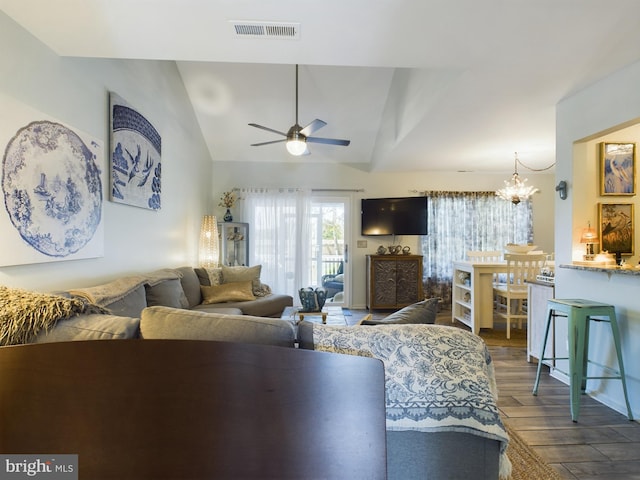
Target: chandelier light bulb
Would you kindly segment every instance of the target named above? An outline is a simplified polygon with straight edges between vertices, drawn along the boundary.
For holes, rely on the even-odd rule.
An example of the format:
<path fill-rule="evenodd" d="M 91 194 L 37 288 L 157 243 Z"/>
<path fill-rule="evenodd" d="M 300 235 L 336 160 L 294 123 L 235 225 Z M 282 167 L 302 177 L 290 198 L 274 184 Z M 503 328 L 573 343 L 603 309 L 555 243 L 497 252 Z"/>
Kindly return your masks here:
<path fill-rule="evenodd" d="M 517 169 L 518 162 L 517 151 L 515 157 L 515 170 L 510 181 L 504 180 L 504 187 L 496 191 L 496 195 L 500 198 L 510 201 L 515 205 L 519 204 L 522 200 L 527 200 L 530 196 L 539 191 L 536 187 L 526 185 L 527 179 L 520 179 Z"/>

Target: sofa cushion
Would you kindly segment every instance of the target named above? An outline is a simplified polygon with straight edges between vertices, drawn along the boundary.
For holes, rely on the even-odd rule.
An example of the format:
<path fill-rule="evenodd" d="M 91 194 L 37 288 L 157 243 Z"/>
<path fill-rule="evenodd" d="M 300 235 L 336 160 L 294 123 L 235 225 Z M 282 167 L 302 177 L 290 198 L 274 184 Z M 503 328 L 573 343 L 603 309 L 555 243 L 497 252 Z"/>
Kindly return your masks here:
<path fill-rule="evenodd" d="M 252 281 L 244 281 L 242 282 L 235 282 L 214 286 L 201 286 L 202 295 L 203 299 L 202 304 L 213 304 L 238 301 L 249 301 L 255 299 L 252 289 Z"/>
<path fill-rule="evenodd" d="M 184 310 L 157 306 L 143 309 L 140 325 L 140 334 L 143 339 L 171 339 L 204 340 L 235 342 L 278 346 L 293 347 L 295 336 L 293 325 L 288 321 L 241 315 L 227 315 Z"/>
<path fill-rule="evenodd" d="M 188 308 L 190 308 L 201 303 L 202 301 L 202 297 L 200 287 L 200 281 L 193 267 L 185 266 L 176 269 L 182 276 L 180 281 L 185 295 L 188 301 Z"/>
<path fill-rule="evenodd" d="M 204 311 L 218 306 L 228 308 L 235 308 L 239 309 L 246 315 L 262 317 L 267 317 L 280 318 L 285 307 L 293 305 L 293 299 L 290 295 L 276 294 L 272 294 L 264 297 L 258 297 L 254 300 L 250 301 L 234 302 L 227 302 L 222 304 L 204 305 L 196 305 L 193 310 Z"/>
<path fill-rule="evenodd" d="M 145 284 L 146 296 L 148 306 L 166 306 L 176 308 L 188 308 L 189 304 L 181 284 L 181 280 L 177 278 L 176 279 L 164 280 L 157 284 L 153 285 Z"/>
<path fill-rule="evenodd" d="M 120 299 L 104 306 L 106 307 L 112 314 L 118 316 L 139 318 L 143 309 L 147 307 L 146 292 L 144 285 L 139 285 L 139 286 Z"/>
<path fill-rule="evenodd" d="M 54 328 L 48 330 L 47 332 L 43 331 L 34 339 L 34 343 L 44 343 L 70 341 L 99 340 L 120 339 L 130 339 L 138 337 L 140 319 L 113 315 L 97 314 L 83 314 L 66 319 L 58 321 Z"/>
<path fill-rule="evenodd" d="M 252 281 L 252 286 L 254 295 L 259 295 L 261 290 L 260 273 L 261 275 L 261 265 L 251 266 L 252 267 L 242 266 L 222 266 L 222 283 L 228 283 L 246 281 Z"/>
<path fill-rule="evenodd" d="M 393 313 L 381 320 L 365 320 L 360 323 L 363 325 L 405 324 L 434 324 L 436 319 L 439 298 L 431 298 L 405 307 Z"/>
<path fill-rule="evenodd" d="M 196 307 L 196 311 L 207 313 L 213 313 L 229 315 L 243 315 L 242 309 L 231 307 L 229 307 L 225 304 L 209 304 L 205 305 L 201 304 Z"/>

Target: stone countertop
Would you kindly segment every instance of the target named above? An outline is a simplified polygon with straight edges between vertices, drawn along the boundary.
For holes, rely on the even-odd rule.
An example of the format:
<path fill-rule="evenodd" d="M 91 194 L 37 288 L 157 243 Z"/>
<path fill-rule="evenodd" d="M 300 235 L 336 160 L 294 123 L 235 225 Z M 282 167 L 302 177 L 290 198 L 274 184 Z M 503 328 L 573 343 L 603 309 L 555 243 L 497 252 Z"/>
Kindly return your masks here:
<path fill-rule="evenodd" d="M 527 279 L 526 283 L 529 284 L 547 287 L 554 287 L 555 283 L 553 282 L 546 281 L 534 280 L 528 281 Z"/>
<path fill-rule="evenodd" d="M 640 268 L 628 268 L 624 269 L 618 266 L 609 266 L 601 265 L 591 266 L 580 264 L 562 264 L 558 266 L 561 268 L 598 272 L 603 272 L 609 274 L 620 274 L 636 276 L 640 276 Z"/>

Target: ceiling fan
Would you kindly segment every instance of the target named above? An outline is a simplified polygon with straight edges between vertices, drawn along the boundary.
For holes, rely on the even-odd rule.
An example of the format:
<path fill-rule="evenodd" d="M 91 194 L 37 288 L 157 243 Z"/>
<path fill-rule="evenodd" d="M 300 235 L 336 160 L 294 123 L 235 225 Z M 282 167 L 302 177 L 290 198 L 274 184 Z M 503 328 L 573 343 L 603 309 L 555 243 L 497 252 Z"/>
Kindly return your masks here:
<path fill-rule="evenodd" d="M 286 147 L 289 153 L 294 156 L 307 155 L 310 153 L 307 147 L 307 142 L 344 146 L 348 146 L 351 140 L 334 139 L 309 136 L 313 133 L 326 125 L 327 123 L 317 118 L 303 128 L 298 124 L 298 66 L 296 63 L 296 80 L 295 103 L 295 110 L 296 114 L 295 123 L 286 133 L 253 123 L 249 123 L 250 126 L 278 134 L 287 137 L 283 139 L 259 143 L 251 144 L 251 146 L 259 146 L 282 142 L 286 142 Z"/>

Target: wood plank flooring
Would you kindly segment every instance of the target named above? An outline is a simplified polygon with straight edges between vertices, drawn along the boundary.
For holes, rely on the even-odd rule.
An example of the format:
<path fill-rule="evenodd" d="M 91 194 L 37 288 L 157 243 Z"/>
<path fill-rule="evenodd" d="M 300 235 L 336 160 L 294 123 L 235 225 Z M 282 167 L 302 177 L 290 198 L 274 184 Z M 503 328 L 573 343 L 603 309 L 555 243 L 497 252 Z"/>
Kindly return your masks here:
<path fill-rule="evenodd" d="M 504 422 L 514 429 L 543 458 L 565 479 L 596 480 L 640 480 L 640 424 L 585 395 L 581 399 L 580 415 L 577 423 L 572 422 L 569 407 L 569 389 L 567 385 L 551 377 L 545 365 L 536 397 L 531 392 L 535 379 L 537 364 L 526 362 L 526 352 L 524 348 L 488 347 L 494 362 L 499 393 L 498 405 L 503 415 Z"/>
<path fill-rule="evenodd" d="M 512 428 L 566 480 L 640 480 L 640 424 L 585 395 L 581 401 L 580 415 L 577 423 L 572 422 L 569 407 L 569 387 L 550 376 L 546 365 L 543 369 L 537 396 L 531 394 L 538 364 L 526 362 L 526 349 L 519 347 L 505 347 L 489 346 L 494 363 L 499 393 L 498 406 L 502 413 L 504 422 Z M 368 312 L 355 310 L 350 323 L 354 323 Z"/>

